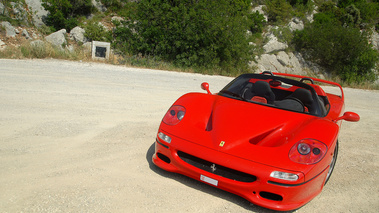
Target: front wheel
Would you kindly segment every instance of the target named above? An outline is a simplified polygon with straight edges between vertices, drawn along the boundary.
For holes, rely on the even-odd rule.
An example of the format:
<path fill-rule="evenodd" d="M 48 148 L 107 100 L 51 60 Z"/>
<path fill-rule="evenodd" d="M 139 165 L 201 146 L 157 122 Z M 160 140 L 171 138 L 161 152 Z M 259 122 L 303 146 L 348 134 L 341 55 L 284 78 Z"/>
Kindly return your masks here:
<path fill-rule="evenodd" d="M 338 139 L 336 145 L 334 152 L 332 160 L 330 164 L 330 165 L 327 175 L 325 183 L 326 184 L 330 178 L 330 176 L 331 176 L 335 166 L 337 160 L 338 152 Z"/>

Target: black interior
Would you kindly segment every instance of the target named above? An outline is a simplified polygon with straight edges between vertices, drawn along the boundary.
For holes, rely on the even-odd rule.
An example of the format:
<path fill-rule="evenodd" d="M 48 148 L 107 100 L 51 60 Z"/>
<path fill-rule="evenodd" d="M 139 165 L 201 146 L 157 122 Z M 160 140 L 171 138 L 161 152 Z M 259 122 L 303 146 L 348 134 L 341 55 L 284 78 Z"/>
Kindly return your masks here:
<path fill-rule="evenodd" d="M 253 97 L 258 96 L 267 100 L 267 105 L 270 106 L 292 111 L 306 113 L 322 117 L 326 116 L 327 112 L 326 107 L 328 103 L 327 97 L 323 96 L 318 96 L 315 91 L 314 88 L 307 84 L 302 82 L 277 76 L 261 74 L 243 74 L 235 79 L 224 88 L 219 94 L 229 96 L 227 95 L 233 94 L 233 98 L 239 97 L 241 100 L 252 102 Z M 270 86 L 266 79 L 270 79 L 285 83 L 281 86 Z M 293 86 L 300 87 L 292 92 L 283 88 L 289 88 Z M 251 79 L 256 79 L 258 81 L 250 82 Z"/>

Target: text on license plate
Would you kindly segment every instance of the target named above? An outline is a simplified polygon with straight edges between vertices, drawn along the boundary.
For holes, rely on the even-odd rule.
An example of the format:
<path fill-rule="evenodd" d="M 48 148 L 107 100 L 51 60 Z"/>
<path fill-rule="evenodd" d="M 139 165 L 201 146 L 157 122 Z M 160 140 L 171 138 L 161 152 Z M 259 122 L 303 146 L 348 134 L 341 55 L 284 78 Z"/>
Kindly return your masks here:
<path fill-rule="evenodd" d="M 200 180 L 215 186 L 219 185 L 218 184 L 218 180 L 213 179 L 203 175 L 201 175 L 200 178 Z"/>

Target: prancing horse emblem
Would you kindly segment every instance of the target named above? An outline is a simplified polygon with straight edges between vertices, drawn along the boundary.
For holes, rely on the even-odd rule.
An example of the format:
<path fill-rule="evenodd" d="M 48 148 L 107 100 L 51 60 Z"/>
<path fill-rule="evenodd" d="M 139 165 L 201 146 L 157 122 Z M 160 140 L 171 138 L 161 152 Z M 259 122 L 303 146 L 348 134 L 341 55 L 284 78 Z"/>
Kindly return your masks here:
<path fill-rule="evenodd" d="M 211 168 L 212 172 L 215 172 L 216 170 L 217 169 L 215 164 L 212 164 L 210 168 Z"/>

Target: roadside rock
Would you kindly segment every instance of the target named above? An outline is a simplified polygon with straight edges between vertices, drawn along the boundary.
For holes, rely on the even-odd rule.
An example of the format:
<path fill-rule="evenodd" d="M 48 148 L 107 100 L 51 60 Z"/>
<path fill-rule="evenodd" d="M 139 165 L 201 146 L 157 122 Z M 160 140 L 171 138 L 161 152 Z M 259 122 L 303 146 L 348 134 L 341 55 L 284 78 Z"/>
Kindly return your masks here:
<path fill-rule="evenodd" d="M 18 2 L 10 2 L 10 3 L 12 7 L 12 11 L 14 15 L 17 20 L 26 20 L 27 15 L 26 11 L 23 6 L 22 3 Z"/>
<path fill-rule="evenodd" d="M 63 47 L 67 42 L 65 35 L 66 35 L 66 29 L 62 29 L 45 37 L 45 40 L 55 46 L 60 48 L 64 48 Z"/>
<path fill-rule="evenodd" d="M 6 45 L 0 38 L 0 50 L 4 49 L 6 46 Z"/>
<path fill-rule="evenodd" d="M 73 40 L 77 42 L 85 43 L 88 39 L 84 36 L 85 30 L 83 28 L 76 26 L 78 27 L 73 28 L 70 32 L 70 40 Z"/>
<path fill-rule="evenodd" d="M 15 37 L 16 35 L 16 30 L 9 22 L 5 21 L 3 21 L 2 23 L 1 21 L 1 26 L 5 28 L 6 32 L 6 37 Z"/>
<path fill-rule="evenodd" d="M 289 47 L 288 46 L 288 45 L 284 43 L 278 41 L 277 37 L 274 34 L 270 33 L 267 37 L 269 40 L 263 47 L 265 53 L 269 53 L 278 51 L 282 51 Z"/>
<path fill-rule="evenodd" d="M 48 13 L 44 8 L 41 3 L 41 0 L 25 0 L 25 2 L 32 11 L 32 18 L 35 25 L 40 27 L 40 26 L 44 25 L 43 20 L 47 15 Z"/>
<path fill-rule="evenodd" d="M 30 36 L 26 29 L 23 29 L 22 33 L 22 37 L 23 35 L 26 39 L 30 39 Z"/>
<path fill-rule="evenodd" d="M 35 41 L 31 41 L 30 44 L 31 46 L 36 47 L 44 47 L 45 43 L 41 40 L 33 40 Z"/>

